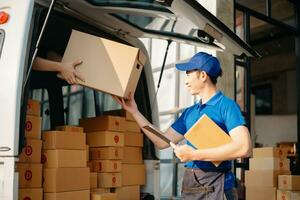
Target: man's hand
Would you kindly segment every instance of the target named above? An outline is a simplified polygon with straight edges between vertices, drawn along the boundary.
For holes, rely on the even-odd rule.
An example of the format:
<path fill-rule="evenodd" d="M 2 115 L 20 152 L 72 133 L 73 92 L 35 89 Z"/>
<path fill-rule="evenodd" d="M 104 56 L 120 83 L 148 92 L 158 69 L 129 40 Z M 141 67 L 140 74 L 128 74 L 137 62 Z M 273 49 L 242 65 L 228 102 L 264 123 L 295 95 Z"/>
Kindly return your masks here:
<path fill-rule="evenodd" d="M 171 142 L 170 144 L 171 146 L 174 150 L 175 155 L 179 158 L 181 162 L 186 162 L 195 160 L 195 155 L 197 151 L 191 147 L 187 145 L 183 145 L 179 146 L 180 145 L 175 145 L 175 144 Z"/>
<path fill-rule="evenodd" d="M 76 71 L 76 67 L 81 64 L 82 64 L 82 61 L 78 60 L 72 63 L 60 63 L 61 67 L 61 71 L 60 72 L 61 78 L 62 78 L 68 82 L 70 84 L 78 84 L 78 81 L 75 79 L 77 78 L 83 81 L 84 83 L 84 80 L 82 76 Z"/>
<path fill-rule="evenodd" d="M 119 104 L 124 108 L 122 109 L 124 109 L 132 114 L 138 111 L 137 105 L 134 99 L 134 94 L 132 93 L 130 93 L 130 95 L 129 99 L 126 99 L 118 97 L 113 95 L 112 98 Z"/>

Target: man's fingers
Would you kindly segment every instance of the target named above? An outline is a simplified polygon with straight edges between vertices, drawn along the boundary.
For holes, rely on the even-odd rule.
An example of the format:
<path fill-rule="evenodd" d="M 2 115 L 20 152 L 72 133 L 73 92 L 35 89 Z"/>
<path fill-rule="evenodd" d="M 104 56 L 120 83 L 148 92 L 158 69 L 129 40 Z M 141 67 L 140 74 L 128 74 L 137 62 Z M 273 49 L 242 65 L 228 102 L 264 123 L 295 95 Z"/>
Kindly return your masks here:
<path fill-rule="evenodd" d="M 114 95 L 112 95 L 112 97 L 115 101 L 121 105 L 122 105 L 122 103 L 118 97 Z"/>
<path fill-rule="evenodd" d="M 83 61 L 81 60 L 77 60 L 74 62 L 73 63 L 74 68 L 75 68 L 79 65 L 82 64 Z"/>
<path fill-rule="evenodd" d="M 84 78 L 83 77 L 79 72 L 75 71 L 75 73 L 74 73 L 77 78 L 84 82 L 85 82 Z"/>

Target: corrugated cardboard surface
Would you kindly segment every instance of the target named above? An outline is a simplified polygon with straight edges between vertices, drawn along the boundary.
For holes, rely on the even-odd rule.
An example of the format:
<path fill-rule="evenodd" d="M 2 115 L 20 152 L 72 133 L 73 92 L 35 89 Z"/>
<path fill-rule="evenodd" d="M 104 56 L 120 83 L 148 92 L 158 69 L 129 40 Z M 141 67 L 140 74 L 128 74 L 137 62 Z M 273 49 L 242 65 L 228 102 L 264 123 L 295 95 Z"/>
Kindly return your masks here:
<path fill-rule="evenodd" d="M 138 124 L 136 123 L 138 122 L 132 121 L 126 121 L 126 132 L 134 132 L 141 133 L 141 130 Z"/>
<path fill-rule="evenodd" d="M 265 158 L 250 158 L 249 163 L 250 170 L 279 170 L 286 171 L 290 170 L 290 164 L 288 159 L 286 158 L 281 158 L 271 157 L 267 158 L 267 157 Z"/>
<path fill-rule="evenodd" d="M 30 115 L 26 115 L 25 133 L 25 137 L 29 139 L 41 139 L 41 117 L 37 116 Z"/>
<path fill-rule="evenodd" d="M 44 200 L 89 200 L 90 198 L 90 190 L 81 190 L 77 191 L 62 192 L 58 193 L 44 193 Z"/>
<path fill-rule="evenodd" d="M 98 187 L 97 178 L 97 173 L 95 172 L 91 172 L 90 175 L 90 189 L 94 189 Z"/>
<path fill-rule="evenodd" d="M 110 188 L 94 188 L 96 189 L 91 189 L 91 193 L 110 193 Z"/>
<path fill-rule="evenodd" d="M 115 193 L 116 193 L 118 198 L 116 199 L 129 200 L 140 200 L 140 186 L 138 185 L 134 185 L 136 186 L 124 186 L 117 188 L 116 187 Z"/>
<path fill-rule="evenodd" d="M 35 100 L 29 99 L 27 105 L 27 110 L 26 114 L 29 115 L 40 116 L 40 102 Z"/>
<path fill-rule="evenodd" d="M 42 164 L 30 163 L 17 163 L 17 170 L 19 173 L 19 188 L 41 188 L 42 186 Z"/>
<path fill-rule="evenodd" d="M 104 115 L 103 116 L 99 116 L 91 118 L 83 118 L 79 120 L 80 127 L 81 126 L 85 128 L 83 129 L 87 132 L 104 131 L 111 131 L 124 132 L 126 128 L 125 127 L 125 118 L 116 116 L 112 116 Z"/>
<path fill-rule="evenodd" d="M 74 132 L 54 131 L 48 131 L 43 133 L 43 149 L 63 149 L 72 150 L 70 149 L 77 150 L 85 150 L 86 148 L 86 137 L 85 133 Z"/>
<path fill-rule="evenodd" d="M 122 184 L 123 186 L 136 185 L 144 185 L 146 180 L 146 176 L 145 167 L 143 164 L 123 164 L 122 167 Z"/>
<path fill-rule="evenodd" d="M 89 160 L 89 145 L 86 145 L 86 151 L 85 149 L 86 153 L 86 162 L 90 161 Z"/>
<path fill-rule="evenodd" d="M 19 198 L 17 199 L 22 200 L 43 200 L 43 189 L 41 188 L 20 188 L 19 191 Z"/>
<path fill-rule="evenodd" d="M 123 157 L 123 148 L 121 147 L 101 147 L 99 148 L 90 148 L 89 151 L 90 159 L 92 160 L 96 160 L 115 159 L 122 159 Z"/>
<path fill-rule="evenodd" d="M 254 148 L 253 151 L 253 156 L 254 158 L 263 157 L 286 157 L 287 155 L 287 151 L 284 149 L 283 149 L 276 147 L 265 147 L 261 148 Z"/>
<path fill-rule="evenodd" d="M 84 132 L 84 131 L 83 127 L 75 126 L 57 126 L 56 129 L 57 130 L 69 132 Z"/>
<path fill-rule="evenodd" d="M 91 196 L 91 200 L 118 200 L 117 195 L 113 193 L 92 193 Z"/>
<path fill-rule="evenodd" d="M 300 190 L 300 175 L 280 175 L 278 178 L 278 188 L 281 190 Z"/>
<path fill-rule="evenodd" d="M 139 61 L 145 62 L 145 56 L 140 55 L 139 49 L 133 47 L 102 38 L 84 33 L 72 29 L 72 33 L 62 60 L 62 62 L 71 62 L 77 59 L 84 61 L 77 69 L 86 81 L 79 81 L 79 84 L 101 91 L 123 97 L 129 97 L 130 92 L 134 93 L 144 64 Z"/>
<path fill-rule="evenodd" d="M 106 115 L 110 115 L 119 116 L 125 117 L 125 120 L 128 121 L 135 121 L 135 120 L 132 114 L 127 111 L 123 109 L 120 109 L 116 110 L 104 111 L 105 116 Z"/>
<path fill-rule="evenodd" d="M 44 168 L 44 185 L 43 183 L 44 192 L 65 192 L 70 191 L 85 190 L 89 190 L 90 188 L 90 172 L 89 168 Z"/>
<path fill-rule="evenodd" d="M 25 162 L 36 163 L 40 163 L 41 161 L 41 152 L 42 142 L 41 140 L 33 139 L 27 139 L 26 142 L 26 144 L 21 153 L 19 156 L 19 162 Z"/>
<path fill-rule="evenodd" d="M 129 146 L 142 147 L 143 145 L 143 137 L 144 135 L 140 133 L 126 132 L 124 135 L 125 142 L 125 146 Z"/>
<path fill-rule="evenodd" d="M 122 169 L 122 162 L 119 160 L 93 160 L 92 163 L 92 168 L 94 172 L 120 172 Z"/>
<path fill-rule="evenodd" d="M 276 188 L 274 187 L 246 187 L 246 200 L 276 200 Z"/>
<path fill-rule="evenodd" d="M 277 190 L 277 200 L 300 200 L 300 191 L 291 191 Z"/>
<path fill-rule="evenodd" d="M 44 150 L 43 153 L 43 161 L 44 167 L 49 168 L 68 167 L 86 167 L 86 150 Z"/>
<path fill-rule="evenodd" d="M 289 174 L 292 172 L 288 171 L 282 171 L 264 170 L 249 170 L 245 171 L 245 184 L 246 186 L 257 187 L 277 187 L 278 185 L 278 176 L 281 174 Z M 258 182 L 258 178 L 259 176 L 259 180 Z"/>
<path fill-rule="evenodd" d="M 123 149 L 124 153 L 123 160 L 122 158 L 122 163 L 131 164 L 141 164 L 143 163 L 142 152 L 142 148 L 138 147 L 133 147 L 125 146 Z"/>
<path fill-rule="evenodd" d="M 118 132 L 107 131 L 103 131 L 101 132 L 92 132 L 87 134 L 87 142 L 90 147 L 112 147 L 119 147 L 124 146 L 124 133 Z"/>
<path fill-rule="evenodd" d="M 103 188 L 109 188 L 120 187 L 122 184 L 122 178 L 121 173 L 98 173 L 98 187 Z"/>

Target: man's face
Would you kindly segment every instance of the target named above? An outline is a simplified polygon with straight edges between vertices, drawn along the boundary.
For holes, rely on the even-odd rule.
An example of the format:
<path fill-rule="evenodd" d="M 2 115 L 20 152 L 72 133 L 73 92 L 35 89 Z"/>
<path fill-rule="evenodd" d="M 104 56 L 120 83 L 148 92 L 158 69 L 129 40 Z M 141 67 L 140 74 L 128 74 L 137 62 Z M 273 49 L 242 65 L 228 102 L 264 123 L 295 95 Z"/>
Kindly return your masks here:
<path fill-rule="evenodd" d="M 192 70 L 190 71 L 186 71 L 186 77 L 185 84 L 187 87 L 189 91 L 192 95 L 199 95 L 203 86 L 204 83 L 201 77 L 203 72 L 196 70 Z"/>

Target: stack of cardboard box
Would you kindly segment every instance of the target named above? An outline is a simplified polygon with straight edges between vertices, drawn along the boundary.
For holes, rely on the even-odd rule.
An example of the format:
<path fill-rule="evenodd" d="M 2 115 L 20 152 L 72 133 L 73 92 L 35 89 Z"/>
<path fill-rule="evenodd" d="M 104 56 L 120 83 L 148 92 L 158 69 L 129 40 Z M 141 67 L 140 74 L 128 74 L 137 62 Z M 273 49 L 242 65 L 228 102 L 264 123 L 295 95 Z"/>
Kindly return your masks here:
<path fill-rule="evenodd" d="M 86 149 L 86 137 L 82 127 L 71 127 L 65 126 L 63 127 L 58 127 L 56 131 L 47 131 L 43 133 L 43 145 L 42 160 L 44 169 L 43 176 L 44 200 L 65 200 L 69 199 L 76 200 L 89 200 L 90 196 L 90 171 L 87 166 Z"/>
<path fill-rule="evenodd" d="M 26 128 L 25 132 L 26 144 L 19 156 L 19 163 L 17 163 L 17 169 L 19 173 L 19 199 L 22 200 L 29 199 L 42 200 L 43 195 L 42 184 L 42 174 L 41 153 L 41 149 L 42 143 L 41 138 L 41 127 L 40 106 L 40 102 L 33 100 L 29 100 L 27 105 Z"/>
<path fill-rule="evenodd" d="M 278 178 L 278 185 L 277 196 L 277 200 L 300 200 L 300 176 L 298 175 L 279 175 Z"/>
<path fill-rule="evenodd" d="M 92 189 L 91 198 L 94 200 L 107 198 L 112 199 L 117 199 L 116 194 L 111 194 L 110 192 L 112 188 L 116 188 L 122 186 L 122 176 L 121 178 L 123 152 L 124 140 L 125 123 L 125 119 L 121 117 L 113 116 L 107 115 L 109 116 L 102 116 L 91 118 L 79 119 L 80 126 L 84 127 L 85 132 L 87 132 L 87 143 L 90 148 L 90 159 L 89 166 L 92 172 L 97 172 L 97 189 Z"/>
<path fill-rule="evenodd" d="M 290 174 L 290 169 L 289 160 L 286 158 L 287 152 L 282 149 L 274 147 L 266 147 L 262 148 L 253 148 L 253 158 L 250 159 L 249 164 L 250 170 L 245 172 L 246 197 L 247 200 L 266 200 L 264 199 L 272 200 L 276 200 L 276 192 L 278 185 L 278 175 L 286 175 Z"/>

